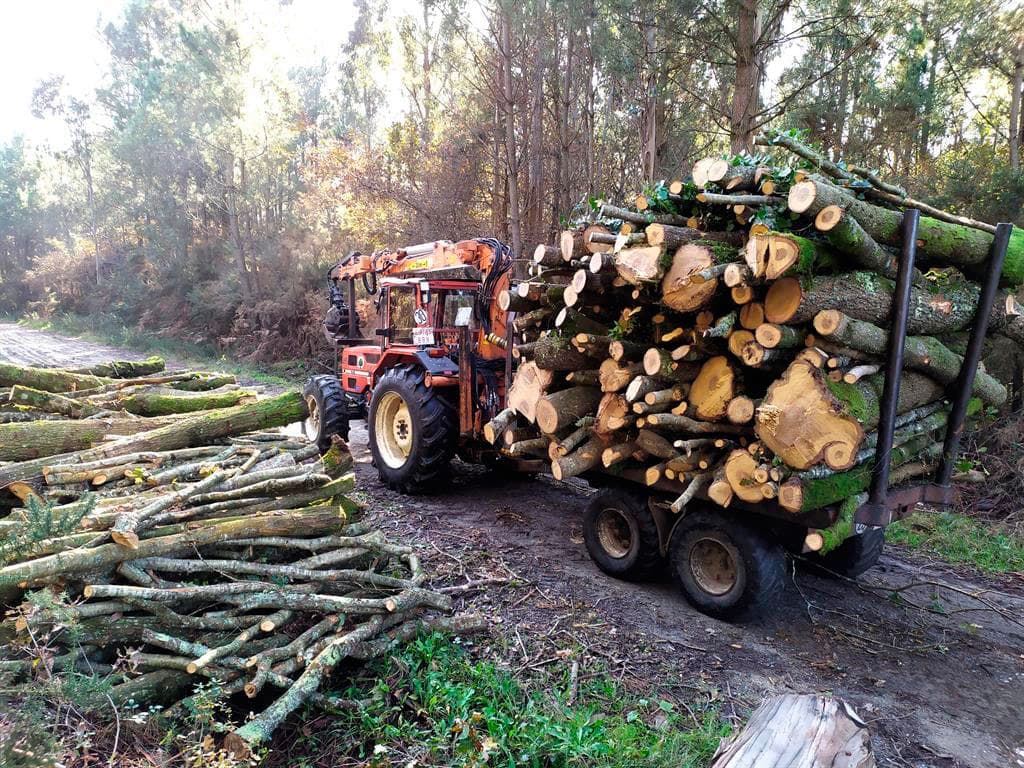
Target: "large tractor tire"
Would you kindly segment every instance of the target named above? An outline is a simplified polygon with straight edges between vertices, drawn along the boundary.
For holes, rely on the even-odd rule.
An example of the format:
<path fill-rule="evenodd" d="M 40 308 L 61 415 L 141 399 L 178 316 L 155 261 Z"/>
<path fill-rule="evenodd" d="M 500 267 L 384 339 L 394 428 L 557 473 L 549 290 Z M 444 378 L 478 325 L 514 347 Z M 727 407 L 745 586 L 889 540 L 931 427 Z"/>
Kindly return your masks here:
<path fill-rule="evenodd" d="M 425 386 L 423 369 L 413 366 L 400 366 L 386 372 L 377 383 L 370 402 L 368 425 L 369 445 L 381 481 L 390 488 L 405 493 L 414 493 L 425 489 L 446 472 L 455 453 L 458 435 L 457 413 L 454 405 L 446 399 L 442 391 Z"/>
<path fill-rule="evenodd" d="M 661 554 L 658 529 L 645 497 L 621 488 L 613 488 L 602 492 L 590 501 L 585 509 L 583 529 L 585 545 L 595 564 L 607 574 L 620 579 L 634 581 L 649 580 L 663 573 L 665 560 Z"/>
<path fill-rule="evenodd" d="M 700 510 L 689 514 L 680 521 L 673 531 L 670 546 L 670 562 L 674 579 L 688 601 L 703 613 L 726 620 L 747 618 L 765 612 L 773 606 L 784 591 L 786 571 L 784 549 L 770 534 L 739 519 L 729 518 L 717 512 Z"/>
<path fill-rule="evenodd" d="M 308 414 L 303 424 L 303 429 L 307 439 L 316 443 L 321 453 L 325 453 L 331 446 L 331 437 L 336 434 L 347 440 L 349 435 L 349 421 L 344 392 L 338 379 L 331 375 L 319 375 L 310 378 L 305 384 L 303 392 L 307 407 Z"/>

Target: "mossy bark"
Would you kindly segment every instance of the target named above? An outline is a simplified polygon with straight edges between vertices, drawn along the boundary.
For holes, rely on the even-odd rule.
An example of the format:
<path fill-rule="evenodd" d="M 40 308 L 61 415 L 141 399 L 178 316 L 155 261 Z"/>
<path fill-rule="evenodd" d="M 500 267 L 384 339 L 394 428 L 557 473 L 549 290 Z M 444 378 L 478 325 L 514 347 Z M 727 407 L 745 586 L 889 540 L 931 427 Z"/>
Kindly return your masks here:
<path fill-rule="evenodd" d="M 860 271 L 831 276 L 806 278 L 799 282 L 799 302 L 782 303 L 778 299 L 788 291 L 796 292 L 795 278 L 779 279 L 768 291 L 765 302 L 766 315 L 769 322 L 796 324 L 810 321 L 820 310 L 837 309 L 856 319 L 878 324 L 886 324 L 891 316 L 895 282 L 874 272 Z M 973 322 L 980 292 L 979 286 L 968 281 L 951 279 L 944 284 L 924 289 L 912 288 L 908 316 L 908 334 L 933 335 L 968 328 Z M 996 300 L 990 319 L 994 329 L 1006 324 L 1007 318 L 1004 301 Z"/>
<path fill-rule="evenodd" d="M 841 380 L 836 382 L 822 376 L 824 382 L 830 392 L 845 408 L 848 415 L 854 418 L 867 430 L 876 427 L 878 423 L 881 398 L 885 380 L 885 373 L 881 373 L 864 378 L 853 384 L 849 384 Z M 943 388 L 931 378 L 917 372 L 905 371 L 902 376 L 899 397 L 897 403 L 897 413 L 903 413 L 917 407 L 940 399 L 944 393 Z"/>
<path fill-rule="evenodd" d="M 72 373 L 119 379 L 129 379 L 154 374 L 165 370 L 165 362 L 163 358 L 158 356 L 152 356 L 142 361 L 113 361 L 92 366 L 67 370 Z"/>
<path fill-rule="evenodd" d="M 787 480 L 783 485 L 785 489 L 799 488 L 801 502 L 800 507 L 791 511 L 807 512 L 824 507 L 849 498 L 868 488 L 871 482 L 872 469 L 874 462 L 869 458 L 847 471 L 821 476 L 813 471 L 796 475 Z M 924 434 L 898 445 L 892 448 L 890 465 L 892 469 L 916 458 L 936 441 L 931 434 Z"/>
<path fill-rule="evenodd" d="M 234 406 L 246 398 L 256 398 L 256 392 L 237 389 L 235 390 L 206 392 L 193 395 L 183 395 L 160 391 L 142 391 L 118 397 L 114 404 L 133 414 L 144 416 L 154 416 L 190 413 Z"/>
<path fill-rule="evenodd" d="M 964 359 L 932 336 L 908 336 L 905 340 L 904 365 L 926 374 L 940 383 L 948 386 L 956 382 Z M 828 332 L 816 322 L 816 329 L 826 337 L 846 346 L 875 355 L 885 355 L 888 345 L 888 331 L 866 322 L 853 319 L 839 313 L 839 322 Z M 1007 399 L 1007 391 L 1004 385 L 983 370 L 977 370 L 973 384 L 973 393 L 989 404 L 999 406 Z"/>
<path fill-rule="evenodd" d="M 942 221 L 921 215 L 918 229 L 919 253 L 921 260 L 943 265 L 955 265 L 979 277 L 984 274 L 994 236 L 988 232 L 962 225 Z M 855 198 L 822 180 L 810 180 L 794 186 L 794 190 L 804 184 L 814 185 L 813 203 L 802 211 L 806 215 L 815 215 L 829 205 L 838 205 L 854 217 L 868 235 L 881 244 L 901 246 L 903 212 L 880 207 Z M 1024 231 L 1016 229 L 1011 236 L 1001 277 L 1007 285 L 1016 286 L 1024 282 Z"/>
<path fill-rule="evenodd" d="M 102 441 L 107 432 L 107 424 L 102 421 L 85 421 L 45 420 L 20 423 L 0 424 L 0 461 L 8 461 L 19 462 L 87 449 Z"/>
<path fill-rule="evenodd" d="M 39 477 L 44 466 L 85 462 L 142 451 L 162 451 L 208 444 L 216 439 L 264 429 L 283 426 L 302 420 L 306 415 L 305 401 L 299 392 L 289 392 L 278 396 L 239 406 L 183 416 L 164 426 L 110 442 L 83 452 L 71 452 L 12 464 L 0 467 L 0 488 L 14 481 L 33 481 Z"/>
<path fill-rule="evenodd" d="M 22 366 L 0 362 L 0 387 L 21 385 L 49 392 L 67 392 L 97 388 L 113 382 L 114 380 L 87 374 L 79 374 L 59 369 L 51 369 Z"/>
<path fill-rule="evenodd" d="M 29 406 L 50 413 L 55 413 L 77 419 L 85 418 L 101 412 L 100 408 L 86 401 L 67 397 L 54 393 L 19 385 L 10 388 L 9 402 Z"/>

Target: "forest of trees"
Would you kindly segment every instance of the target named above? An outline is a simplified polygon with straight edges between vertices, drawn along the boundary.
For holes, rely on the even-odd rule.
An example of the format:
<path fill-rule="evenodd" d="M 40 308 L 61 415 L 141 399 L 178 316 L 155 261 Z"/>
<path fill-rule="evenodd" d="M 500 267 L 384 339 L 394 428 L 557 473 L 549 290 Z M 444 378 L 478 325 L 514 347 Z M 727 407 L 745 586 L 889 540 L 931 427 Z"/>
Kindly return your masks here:
<path fill-rule="evenodd" d="M 584 210 L 589 198 L 628 198 L 659 178 L 679 178 L 702 156 L 759 151 L 753 140 L 764 126 L 801 130 L 833 158 L 866 164 L 925 200 L 982 219 L 1024 222 L 1023 132 L 1024 12 L 978 0 L 893 0 L 883 4 L 844 0 L 527 0 L 523 3 L 456 0 L 353 1 L 354 27 L 329 57 L 295 66 L 270 55 L 265 44 L 287 2 L 239 3 L 229 0 L 128 0 L 122 14 L 99 29 L 110 57 L 102 82 L 88 92 L 72 92 L 58 74 L 38 84 L 31 107 L 35 115 L 62 126 L 63 142 L 42 143 L 27 135 L 0 145 L 0 315 L 83 313 L 153 331 L 235 343 L 237 353 L 269 358 L 315 353 L 323 270 L 344 253 L 447 237 L 498 236 L 518 251 L 550 239 L 572 209 Z"/>

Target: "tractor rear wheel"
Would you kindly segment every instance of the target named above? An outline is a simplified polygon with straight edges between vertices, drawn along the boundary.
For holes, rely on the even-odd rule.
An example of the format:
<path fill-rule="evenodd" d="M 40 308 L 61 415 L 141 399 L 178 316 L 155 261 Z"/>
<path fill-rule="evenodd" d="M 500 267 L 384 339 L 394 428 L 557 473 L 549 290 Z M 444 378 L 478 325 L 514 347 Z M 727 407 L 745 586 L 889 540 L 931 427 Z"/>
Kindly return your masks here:
<path fill-rule="evenodd" d="M 370 403 L 368 423 L 369 444 L 381 481 L 390 488 L 406 493 L 412 493 L 422 490 L 447 471 L 455 452 L 458 435 L 457 414 L 454 406 L 441 391 L 425 385 L 425 372 L 416 366 L 401 366 L 387 371 L 376 384 Z"/>
<path fill-rule="evenodd" d="M 310 378 L 305 384 L 303 392 L 307 407 L 308 414 L 303 424 L 304 434 L 310 441 L 316 443 L 321 453 L 325 453 L 331 446 L 331 437 L 336 434 L 347 440 L 349 433 L 349 422 L 344 393 L 338 379 L 331 375 L 319 375 Z"/>

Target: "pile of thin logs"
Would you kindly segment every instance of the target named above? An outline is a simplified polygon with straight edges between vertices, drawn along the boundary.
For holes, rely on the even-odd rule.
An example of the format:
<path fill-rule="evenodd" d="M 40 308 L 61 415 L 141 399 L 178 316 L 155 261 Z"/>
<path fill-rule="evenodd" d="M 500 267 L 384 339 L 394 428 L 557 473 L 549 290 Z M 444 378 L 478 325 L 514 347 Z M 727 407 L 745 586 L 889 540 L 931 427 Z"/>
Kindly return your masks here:
<path fill-rule="evenodd" d="M 93 447 L 0 465 L 0 483 L 19 501 L 0 522 L 0 600 L 8 609 L 0 628 L 0 680 L 23 682 L 74 672 L 112 677 L 116 684 L 97 698 L 97 709 L 128 703 L 180 707 L 199 682 L 216 680 L 226 694 L 255 699 L 248 707 L 260 712 L 230 735 L 226 745 L 239 754 L 267 741 L 279 722 L 305 702 L 321 698 L 318 689 L 342 659 L 370 659 L 385 653 L 421 630 L 466 631 L 483 628 L 479 617 L 450 617 L 451 598 L 430 589 L 415 553 L 359 520 L 359 504 L 347 496 L 354 486 L 351 453 L 340 438 L 321 456 L 317 446 L 274 429 L 305 417 L 304 402 L 297 392 L 216 409 L 191 412 L 144 431 L 127 430 L 119 437 L 104 435 Z M 68 372 L 21 368 L 11 393 L 48 391 L 21 381 L 56 389 L 75 383 L 60 396 L 79 404 L 122 403 L 146 392 L 151 386 L 57 378 Z M 85 421 L 45 421 L 66 428 Z M 132 421 L 119 412 L 113 421 Z M 175 391 L 160 397 L 179 398 Z"/>
<path fill-rule="evenodd" d="M 808 530 L 805 547 L 824 554 L 851 533 L 854 503 L 869 484 L 882 389 L 888 372 L 883 369 L 905 208 L 921 209 L 917 270 L 914 274 L 892 463 L 894 485 L 933 469 L 949 409 L 947 395 L 958 377 L 993 239 L 994 227 L 930 208 L 868 170 L 833 164 L 790 136 L 776 133 L 762 143 L 797 154 L 773 161 L 768 155 L 701 160 L 686 181 L 660 182 L 626 207 L 601 204 L 590 219 L 562 233 L 559 244 L 537 246 L 530 278 L 498 296 L 499 305 L 513 312 L 516 370 L 506 409 L 485 427 L 485 437 L 509 455 L 549 460 L 556 479 L 602 470 L 677 492 L 676 512 L 697 496 L 726 508 L 735 502 L 777 504 L 793 517 L 825 509 L 831 523 Z M 1008 343 L 1018 364 L 1024 336 L 1024 315 L 1012 292 L 1024 279 L 1024 232 L 1013 232 L 1002 276 L 1005 288 L 991 312 L 988 344 Z M 972 415 L 1007 403 L 1012 366 L 980 368 L 973 382 Z"/>

